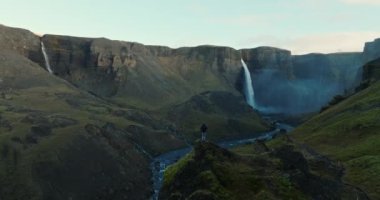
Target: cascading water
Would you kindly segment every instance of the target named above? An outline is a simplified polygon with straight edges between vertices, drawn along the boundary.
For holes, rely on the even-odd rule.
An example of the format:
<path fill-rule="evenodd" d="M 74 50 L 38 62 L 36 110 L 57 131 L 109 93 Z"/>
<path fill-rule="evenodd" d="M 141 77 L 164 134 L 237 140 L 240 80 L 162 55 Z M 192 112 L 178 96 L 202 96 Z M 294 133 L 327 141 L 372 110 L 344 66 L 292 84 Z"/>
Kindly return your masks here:
<path fill-rule="evenodd" d="M 41 40 L 41 44 L 42 52 L 44 57 L 46 68 L 50 74 L 53 74 L 53 70 L 51 68 L 48 55 L 47 55 L 45 47 L 43 42 Z"/>
<path fill-rule="evenodd" d="M 255 109 L 256 107 L 254 92 L 252 84 L 251 76 L 248 68 L 246 64 L 242 58 L 241 61 L 241 62 L 244 69 L 244 92 L 247 103 L 253 108 Z"/>

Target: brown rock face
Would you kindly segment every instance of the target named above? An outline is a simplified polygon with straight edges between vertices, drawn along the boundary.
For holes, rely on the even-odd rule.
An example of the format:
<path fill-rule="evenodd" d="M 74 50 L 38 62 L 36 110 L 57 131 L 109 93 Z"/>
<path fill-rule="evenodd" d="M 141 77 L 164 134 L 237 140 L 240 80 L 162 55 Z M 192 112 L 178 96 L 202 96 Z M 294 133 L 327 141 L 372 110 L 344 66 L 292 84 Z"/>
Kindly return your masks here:
<path fill-rule="evenodd" d="M 251 49 L 236 50 L 228 47 L 207 46 L 189 47 L 174 49 L 162 46 L 152 46 L 135 43 L 109 40 L 104 38 L 95 39 L 50 35 L 46 35 L 40 40 L 44 42 L 51 66 L 55 74 L 82 89 L 102 97 L 110 98 L 120 104 L 141 108 L 156 109 L 184 102 L 193 96 L 208 91 L 225 91 L 242 95 L 243 76 L 240 61 L 241 57 L 246 62 L 253 78 L 253 85 L 255 90 L 257 103 L 276 112 L 300 112 L 305 108 L 317 110 L 335 95 L 351 89 L 360 82 L 360 67 L 363 63 L 361 53 L 324 54 L 311 54 L 299 56 L 292 56 L 290 51 L 271 47 L 262 47 Z M 28 31 L 2 27 L 3 34 L 0 38 L 3 42 L 4 48 L 15 51 L 44 66 L 44 59 L 41 52 L 39 38 Z M 368 43 L 365 49 L 364 57 L 378 56 L 376 42 Z M 331 88 L 326 94 L 317 89 L 326 87 Z M 300 105 L 300 101 L 305 102 L 306 106 Z"/>
<path fill-rule="evenodd" d="M 102 96 L 120 98 L 129 97 L 132 102 L 145 102 L 152 105 L 158 105 L 175 102 L 179 99 L 186 99 L 201 92 L 214 89 L 233 91 L 235 82 L 240 74 L 240 53 L 230 48 L 222 47 L 203 46 L 192 48 L 171 49 L 167 47 L 157 46 L 146 46 L 136 43 L 113 41 L 102 38 L 98 39 L 92 39 L 47 35 L 42 38 L 51 61 L 51 65 L 55 74 L 71 82 L 78 87 Z"/>
<path fill-rule="evenodd" d="M 128 98 L 128 101 L 118 102 L 129 105 L 156 108 L 182 102 L 197 94 L 207 91 L 225 91 L 237 93 L 241 90 L 242 75 L 240 59 L 243 58 L 247 63 L 253 74 L 255 70 L 268 69 L 278 70 L 287 80 L 293 78 L 291 56 L 289 51 L 268 47 L 262 47 L 254 49 L 238 50 L 227 47 L 208 46 L 188 47 L 176 49 L 160 46 L 146 46 L 142 44 L 109 40 L 104 38 L 93 39 L 46 35 L 43 40 L 50 58 L 52 68 L 57 75 L 71 82 L 78 87 L 104 97 L 111 97 L 118 100 Z"/>
<path fill-rule="evenodd" d="M 104 38 L 95 39 L 50 35 L 46 35 L 41 39 L 45 44 L 51 67 L 56 75 L 67 80 L 76 86 L 99 96 L 110 98 L 120 104 L 141 108 L 156 109 L 184 102 L 193 96 L 208 91 L 225 91 L 242 95 L 243 76 L 240 61 L 241 57 L 246 62 L 253 78 L 253 85 L 256 95 L 256 103 L 275 112 L 305 112 L 304 108 L 310 108 L 309 112 L 317 110 L 336 94 L 341 94 L 352 89 L 360 82 L 361 66 L 364 60 L 380 56 L 378 40 L 367 44 L 364 53 L 350 53 L 328 54 L 312 54 L 297 56 L 292 56 L 290 51 L 271 47 L 260 47 L 252 49 L 237 50 L 227 47 L 207 46 L 189 47 L 174 49 L 162 46 L 152 46 L 135 43 L 109 40 Z M 15 51 L 44 66 L 44 61 L 40 49 L 39 38 L 28 31 L 2 27 L 3 34 L 0 38 L 5 48 Z M 331 88 L 326 92 L 321 92 L 320 88 Z"/>
<path fill-rule="evenodd" d="M 40 40 L 38 36 L 27 30 L 16 28 L 12 28 L 0 25 L 0 46 L 1 50 L 6 50 L 13 51 L 28 58 L 37 63 L 42 64 L 43 59 L 42 55 L 41 50 Z"/>
<path fill-rule="evenodd" d="M 271 69 L 275 70 L 279 70 L 285 77 L 290 79 L 294 78 L 293 72 L 291 52 L 287 50 L 270 47 L 259 47 L 252 49 L 245 49 L 241 50 L 242 54 L 242 58 L 246 61 L 247 65 L 250 65 L 255 70 Z"/>

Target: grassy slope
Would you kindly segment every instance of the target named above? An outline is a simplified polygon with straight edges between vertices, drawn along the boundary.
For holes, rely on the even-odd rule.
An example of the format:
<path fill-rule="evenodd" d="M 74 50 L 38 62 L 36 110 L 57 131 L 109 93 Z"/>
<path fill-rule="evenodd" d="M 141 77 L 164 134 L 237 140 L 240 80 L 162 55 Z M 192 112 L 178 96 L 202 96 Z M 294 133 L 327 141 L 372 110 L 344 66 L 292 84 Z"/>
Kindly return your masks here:
<path fill-rule="evenodd" d="M 221 75 L 211 71 L 205 62 L 197 61 L 190 62 L 190 61 L 185 62 L 182 58 L 174 58 L 166 62 L 150 57 L 142 59 L 149 60 L 151 59 L 157 62 L 148 63 L 129 70 L 124 74 L 127 78 L 125 85 L 126 89 L 114 98 L 115 101 L 121 104 L 126 104 L 140 108 L 153 110 L 183 102 L 192 96 L 207 91 L 235 91 L 234 88 L 227 84 Z M 151 65 L 157 68 L 150 68 Z M 124 100 L 128 98 L 127 102 Z"/>
<path fill-rule="evenodd" d="M 248 106 L 243 98 L 232 93 L 220 91 L 214 91 L 212 92 L 207 92 L 194 96 L 186 102 L 162 110 L 163 113 L 168 113 L 167 117 L 171 120 L 176 123 L 178 129 L 182 132 L 185 137 L 191 141 L 198 139 L 200 135 L 199 130 L 200 124 L 205 123 L 209 126 L 208 137 L 211 141 L 216 141 L 222 139 L 234 138 L 269 131 L 270 125 L 261 119 L 261 117 Z"/>
<path fill-rule="evenodd" d="M 306 147 L 293 142 L 285 136 L 279 136 L 280 144 L 270 150 L 264 143 L 260 142 L 245 145 L 232 149 L 232 152 L 221 148 L 209 142 L 200 143 L 196 143 L 193 151 L 181 159 L 175 164 L 167 168 L 164 175 L 164 181 L 162 189 L 159 196 L 164 199 L 250 199 L 355 199 L 358 194 L 360 199 L 364 198 L 364 194 L 353 187 L 342 184 L 342 167 L 318 154 Z"/>
<path fill-rule="evenodd" d="M 238 155 L 208 143 L 204 144 L 197 143 L 195 147 L 196 150 L 188 154 L 166 170 L 165 175 L 161 197 L 166 198 L 180 194 L 182 199 L 188 197 L 191 199 L 277 199 L 308 199 L 298 190 L 290 182 L 286 174 L 278 170 L 281 165 L 280 159 L 270 157 L 266 154 L 257 154 L 242 157 Z"/>
<path fill-rule="evenodd" d="M 39 66 L 27 59 L 12 52 L 6 52 L 0 51 L 0 186 L 0 195 L 6 199 L 40 199 L 44 195 L 54 195 L 50 198 L 60 198 L 54 194 L 48 193 L 54 190 L 63 191 L 62 199 L 71 194 L 74 199 L 86 199 L 92 192 L 84 193 L 86 188 L 96 190 L 98 181 L 94 181 L 90 184 L 79 185 L 89 180 L 89 176 L 99 170 L 110 177 L 119 177 L 125 182 L 123 188 L 135 182 L 130 188 L 135 190 L 136 195 L 149 195 L 149 164 L 141 152 L 139 152 L 134 144 L 136 136 L 131 133 L 127 133 L 119 135 L 115 133 L 112 137 L 122 137 L 114 141 L 108 142 L 104 136 L 95 136 L 88 133 L 84 127 L 88 124 L 102 126 L 108 122 L 123 130 L 131 125 L 145 127 L 140 123 L 123 116 L 112 114 L 116 111 L 128 112 L 128 109 L 115 106 L 78 90 L 60 79 L 49 74 Z M 157 153 L 180 147 L 183 144 L 165 132 L 151 131 L 152 137 L 168 145 L 156 145 L 157 141 L 143 143 L 143 147 L 148 149 L 150 153 Z M 45 125 L 51 126 L 57 115 L 76 122 L 60 127 L 53 127 L 48 135 L 32 135 L 32 126 Z M 30 116 L 36 116 L 42 119 L 42 122 L 29 122 L 25 120 Z M 116 178 L 108 186 L 118 191 L 118 179 Z M 95 169 L 82 170 L 91 167 L 91 163 L 97 161 L 102 163 Z M 75 192 L 76 189 L 69 185 L 74 183 L 84 190 Z M 108 182 L 101 183 L 102 177 L 97 176 L 100 185 Z M 124 172 L 118 171 L 122 169 L 129 169 Z M 70 181 L 70 177 L 75 178 L 74 182 Z M 127 163 L 139 163 L 132 166 Z M 72 173 L 64 174 L 72 169 Z M 81 175 L 76 172 L 83 172 Z"/>
<path fill-rule="evenodd" d="M 343 163 L 346 169 L 344 179 L 348 183 L 358 186 L 368 193 L 372 199 L 380 199 L 380 131 L 380 82 L 377 82 L 368 88 L 362 91 L 333 107 L 316 116 L 296 129 L 292 135 L 296 140 L 309 145 L 317 151 Z"/>

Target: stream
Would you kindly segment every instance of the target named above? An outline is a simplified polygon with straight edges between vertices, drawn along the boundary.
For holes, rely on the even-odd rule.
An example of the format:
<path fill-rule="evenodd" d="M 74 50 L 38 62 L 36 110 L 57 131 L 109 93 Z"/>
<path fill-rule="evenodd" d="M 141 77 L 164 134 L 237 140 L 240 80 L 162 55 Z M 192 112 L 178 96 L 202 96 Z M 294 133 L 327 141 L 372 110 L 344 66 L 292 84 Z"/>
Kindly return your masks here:
<path fill-rule="evenodd" d="M 155 157 L 151 163 L 151 167 L 153 175 L 153 183 L 154 193 L 151 199 L 154 200 L 158 200 L 159 192 L 162 185 L 164 172 L 167 167 L 177 161 L 192 150 L 192 147 L 185 148 L 171 151 L 164 154 L 158 155 L 160 156 Z M 216 143 L 220 146 L 224 148 L 230 148 L 245 144 L 259 140 L 268 140 L 272 139 L 274 135 L 283 129 L 289 132 L 295 128 L 291 126 L 286 124 L 276 123 L 276 129 L 272 131 L 259 134 L 257 134 L 253 137 L 248 137 L 239 139 L 235 139 L 223 141 Z"/>

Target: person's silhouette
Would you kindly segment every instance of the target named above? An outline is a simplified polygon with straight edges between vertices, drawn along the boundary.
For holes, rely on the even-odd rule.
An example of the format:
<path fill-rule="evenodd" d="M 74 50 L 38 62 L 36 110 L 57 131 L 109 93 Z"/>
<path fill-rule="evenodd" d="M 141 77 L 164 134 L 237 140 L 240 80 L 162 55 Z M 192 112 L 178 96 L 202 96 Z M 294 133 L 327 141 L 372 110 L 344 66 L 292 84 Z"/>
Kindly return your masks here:
<path fill-rule="evenodd" d="M 201 134 L 201 141 L 205 141 L 206 140 L 206 136 L 208 127 L 207 128 L 206 124 L 202 124 L 201 128 L 200 126 Z"/>

